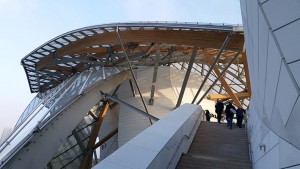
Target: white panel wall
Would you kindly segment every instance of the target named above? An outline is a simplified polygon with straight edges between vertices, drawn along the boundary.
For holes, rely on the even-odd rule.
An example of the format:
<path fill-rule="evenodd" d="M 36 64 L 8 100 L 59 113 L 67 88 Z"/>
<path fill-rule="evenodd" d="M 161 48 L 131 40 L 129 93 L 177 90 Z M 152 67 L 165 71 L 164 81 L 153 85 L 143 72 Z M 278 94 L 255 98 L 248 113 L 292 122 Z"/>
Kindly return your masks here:
<path fill-rule="evenodd" d="M 251 83 L 253 91 L 249 112 L 249 118 L 247 126 L 250 143 L 253 167 L 258 169 L 271 168 L 300 168 L 300 134 L 299 130 L 300 126 L 300 100 L 299 98 L 300 92 L 299 88 L 300 84 L 300 55 L 299 51 L 300 39 L 300 1 L 296 0 L 289 0 L 285 1 L 279 0 L 259 0 L 247 1 L 241 0 L 241 8 L 245 34 L 247 56 L 248 58 Z"/>
<path fill-rule="evenodd" d="M 151 89 L 153 73 L 154 67 L 140 67 L 135 70 L 137 80 L 149 112 L 151 114 L 159 118 L 161 118 L 174 109 L 182 86 L 183 81 L 186 71 L 178 70 L 174 68 L 166 67 L 159 67 L 154 97 L 154 105 L 148 105 Z M 150 122 L 148 118 L 123 105 L 120 106 L 119 121 L 118 144 L 119 148 L 120 147 L 131 139 L 138 134 L 150 126 Z M 137 90 L 135 86 L 135 97 L 132 96 L 131 90 L 129 82 L 124 82 L 120 87 L 117 93 L 118 98 L 124 101 L 129 104 L 134 106 L 142 110 L 145 110 L 142 103 Z M 187 103 L 191 103 L 201 83 L 201 75 L 191 72 L 190 76 L 185 92 L 182 102 L 182 104 Z M 210 107 L 214 108 L 215 102 L 204 99 L 201 104 L 204 110 Z M 208 88 L 206 84 L 203 88 Z M 215 112 L 212 108 L 211 112 Z"/>

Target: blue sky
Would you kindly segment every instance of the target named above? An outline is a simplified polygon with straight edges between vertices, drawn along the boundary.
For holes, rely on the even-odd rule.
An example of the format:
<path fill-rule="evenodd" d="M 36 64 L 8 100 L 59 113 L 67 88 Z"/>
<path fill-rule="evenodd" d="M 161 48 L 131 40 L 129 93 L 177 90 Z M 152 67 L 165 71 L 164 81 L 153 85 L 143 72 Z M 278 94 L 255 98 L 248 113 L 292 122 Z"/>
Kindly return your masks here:
<path fill-rule="evenodd" d="M 239 0 L 147 0 L 88 0 L 84 1 L 74 0 L 63 0 L 57 1 L 43 0 L 0 0 L 0 19 L 1 23 L 0 30 L 1 34 L 0 41 L 0 49 L 1 53 L 0 58 L 0 70 L 1 74 L 0 83 L 0 137 L 4 127 L 13 126 L 27 105 L 35 95 L 30 93 L 25 73 L 23 68 L 20 64 L 21 59 L 27 54 L 43 43 L 59 35 L 71 30 L 87 26 L 108 23 L 132 21 L 171 21 L 196 22 L 242 24 Z"/>

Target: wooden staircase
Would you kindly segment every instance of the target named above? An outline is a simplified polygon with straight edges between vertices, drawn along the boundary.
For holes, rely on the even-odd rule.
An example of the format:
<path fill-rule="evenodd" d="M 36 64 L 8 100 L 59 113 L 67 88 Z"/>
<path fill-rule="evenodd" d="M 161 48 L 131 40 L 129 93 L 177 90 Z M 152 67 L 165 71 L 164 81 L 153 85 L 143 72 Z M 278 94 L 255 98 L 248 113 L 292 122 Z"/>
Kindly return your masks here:
<path fill-rule="evenodd" d="M 176 169 L 185 169 L 189 168 L 194 169 L 198 168 L 209 169 L 251 169 L 251 163 L 249 159 L 248 146 L 245 128 L 239 128 L 233 123 L 233 129 L 229 129 L 224 123 L 220 124 L 216 122 L 210 122 L 202 121 L 187 154 L 183 154 L 180 160 L 177 165 Z"/>

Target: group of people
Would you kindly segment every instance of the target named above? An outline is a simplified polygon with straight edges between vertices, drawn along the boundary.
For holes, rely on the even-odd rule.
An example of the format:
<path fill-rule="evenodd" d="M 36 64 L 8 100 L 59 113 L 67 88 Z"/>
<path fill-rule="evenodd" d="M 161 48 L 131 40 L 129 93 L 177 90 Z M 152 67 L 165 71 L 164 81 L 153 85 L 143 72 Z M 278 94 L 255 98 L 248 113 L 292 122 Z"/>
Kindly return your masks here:
<path fill-rule="evenodd" d="M 233 105 L 231 101 L 230 101 L 226 107 L 225 110 L 227 125 L 231 130 L 232 128 L 232 123 L 234 115 L 235 113 L 236 115 L 237 121 L 237 125 L 240 129 L 242 126 L 242 122 L 245 111 L 242 107 L 238 106 L 237 109 Z M 224 105 L 222 101 L 221 103 L 221 100 L 217 100 L 217 102 L 215 106 L 215 111 L 217 115 L 218 122 L 221 123 L 222 113 L 224 109 Z"/>

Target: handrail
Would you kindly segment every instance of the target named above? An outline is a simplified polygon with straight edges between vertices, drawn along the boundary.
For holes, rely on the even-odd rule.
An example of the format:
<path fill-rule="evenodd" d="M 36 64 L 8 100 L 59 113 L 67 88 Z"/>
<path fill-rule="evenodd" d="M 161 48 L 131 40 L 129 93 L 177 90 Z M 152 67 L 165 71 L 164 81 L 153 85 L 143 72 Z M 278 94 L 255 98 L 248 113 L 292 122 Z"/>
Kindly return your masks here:
<path fill-rule="evenodd" d="M 190 135 L 184 135 L 181 139 L 177 147 L 176 146 L 176 150 L 174 154 L 173 154 L 171 159 L 168 165 L 168 169 L 169 168 L 171 163 L 175 157 L 175 155 L 176 155 L 178 151 L 180 146 L 181 146 L 184 139 L 187 138 L 185 139 L 190 139 L 191 136 L 195 129 L 197 124 L 201 117 L 201 114 L 203 114 L 203 111 L 201 111 L 199 117 L 198 119 L 197 117 L 197 120 L 194 125 L 192 131 L 188 134 Z"/>

